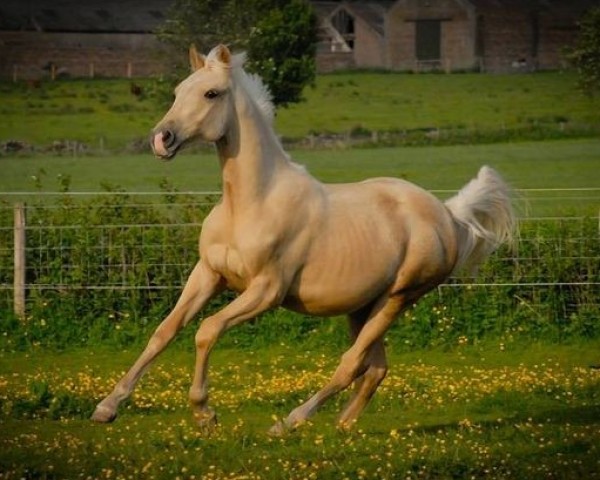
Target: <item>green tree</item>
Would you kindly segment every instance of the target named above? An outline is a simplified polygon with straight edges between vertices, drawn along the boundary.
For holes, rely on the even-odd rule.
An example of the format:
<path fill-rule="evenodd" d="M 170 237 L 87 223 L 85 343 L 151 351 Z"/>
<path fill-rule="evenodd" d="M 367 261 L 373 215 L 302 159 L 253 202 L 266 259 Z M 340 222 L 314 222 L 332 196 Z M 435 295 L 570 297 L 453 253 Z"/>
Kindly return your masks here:
<path fill-rule="evenodd" d="M 309 2 L 305 0 L 176 0 L 168 15 L 168 19 L 158 33 L 160 38 L 182 53 L 181 60 L 176 67 L 183 68 L 183 54 L 193 42 L 200 50 L 207 51 L 217 44 L 224 43 L 234 50 L 248 52 L 247 71 L 259 74 L 270 88 L 275 105 L 282 106 L 301 101 L 304 87 L 313 83 L 316 73 L 316 17 Z"/>
<path fill-rule="evenodd" d="M 574 47 L 568 51 L 567 57 L 575 67 L 579 74 L 579 85 L 582 90 L 588 94 L 592 95 L 600 89 L 600 7 L 594 7 L 581 19 L 579 36 Z"/>

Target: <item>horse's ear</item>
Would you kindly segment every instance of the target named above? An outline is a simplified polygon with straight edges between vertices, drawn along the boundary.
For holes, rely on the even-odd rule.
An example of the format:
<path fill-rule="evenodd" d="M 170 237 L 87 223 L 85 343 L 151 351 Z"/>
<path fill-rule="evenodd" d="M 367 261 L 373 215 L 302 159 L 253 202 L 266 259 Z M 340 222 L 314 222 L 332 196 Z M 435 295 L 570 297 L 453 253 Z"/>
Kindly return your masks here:
<path fill-rule="evenodd" d="M 212 49 L 207 58 L 209 60 L 215 60 L 222 64 L 226 66 L 231 66 L 232 55 L 230 51 L 226 45 L 220 44 Z"/>
<path fill-rule="evenodd" d="M 191 44 L 189 50 L 189 55 L 190 67 L 193 72 L 200 69 L 204 66 L 205 62 L 205 57 L 197 51 L 195 44 Z"/>

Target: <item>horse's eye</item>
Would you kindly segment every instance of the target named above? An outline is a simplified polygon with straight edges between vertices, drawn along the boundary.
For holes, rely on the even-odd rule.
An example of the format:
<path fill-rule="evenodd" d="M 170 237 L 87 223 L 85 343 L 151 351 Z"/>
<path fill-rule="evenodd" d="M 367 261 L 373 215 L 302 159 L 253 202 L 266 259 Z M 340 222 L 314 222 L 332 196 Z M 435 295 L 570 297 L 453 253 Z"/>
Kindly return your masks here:
<path fill-rule="evenodd" d="M 204 93 L 205 98 L 209 99 L 214 99 L 218 97 L 218 96 L 222 93 L 218 91 L 213 89 L 211 89 Z"/>

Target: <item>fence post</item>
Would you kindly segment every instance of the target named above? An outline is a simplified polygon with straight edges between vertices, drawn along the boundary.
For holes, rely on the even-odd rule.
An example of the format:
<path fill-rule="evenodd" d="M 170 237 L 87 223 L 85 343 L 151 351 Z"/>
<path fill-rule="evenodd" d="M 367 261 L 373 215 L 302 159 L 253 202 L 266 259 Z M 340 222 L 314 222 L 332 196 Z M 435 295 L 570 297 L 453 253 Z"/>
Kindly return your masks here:
<path fill-rule="evenodd" d="M 26 262 L 25 258 L 26 230 L 26 212 L 24 203 L 17 203 L 14 208 L 14 312 L 19 318 L 24 319 L 26 311 L 25 296 L 25 278 Z"/>

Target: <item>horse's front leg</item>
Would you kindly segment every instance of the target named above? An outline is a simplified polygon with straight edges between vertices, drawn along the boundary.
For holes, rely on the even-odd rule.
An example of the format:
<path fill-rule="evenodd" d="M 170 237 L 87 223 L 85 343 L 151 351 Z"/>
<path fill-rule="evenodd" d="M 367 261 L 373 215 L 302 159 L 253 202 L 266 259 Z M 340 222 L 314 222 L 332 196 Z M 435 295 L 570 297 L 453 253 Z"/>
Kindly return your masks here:
<path fill-rule="evenodd" d="M 223 290 L 223 281 L 222 277 L 210 269 L 201 259 L 192 271 L 176 305 L 169 315 L 165 318 L 157 328 L 150 339 L 144 351 L 126 374 L 116 385 L 111 393 L 98 404 L 92 416 L 93 421 L 105 423 L 113 421 L 116 417 L 119 404 L 130 396 L 136 384 L 158 354 L 162 352 L 175 336 L 213 296 Z"/>
<path fill-rule="evenodd" d="M 193 381 L 189 394 L 190 401 L 195 419 L 200 427 L 212 427 L 216 422 L 216 416 L 213 410 L 208 407 L 207 372 L 209 355 L 212 348 L 223 333 L 230 328 L 252 318 L 269 309 L 280 304 L 283 297 L 283 292 L 278 281 L 272 278 L 264 277 L 257 277 L 251 283 L 248 288 L 233 301 L 219 312 L 203 321 L 195 337 L 196 349 L 196 361 Z"/>

